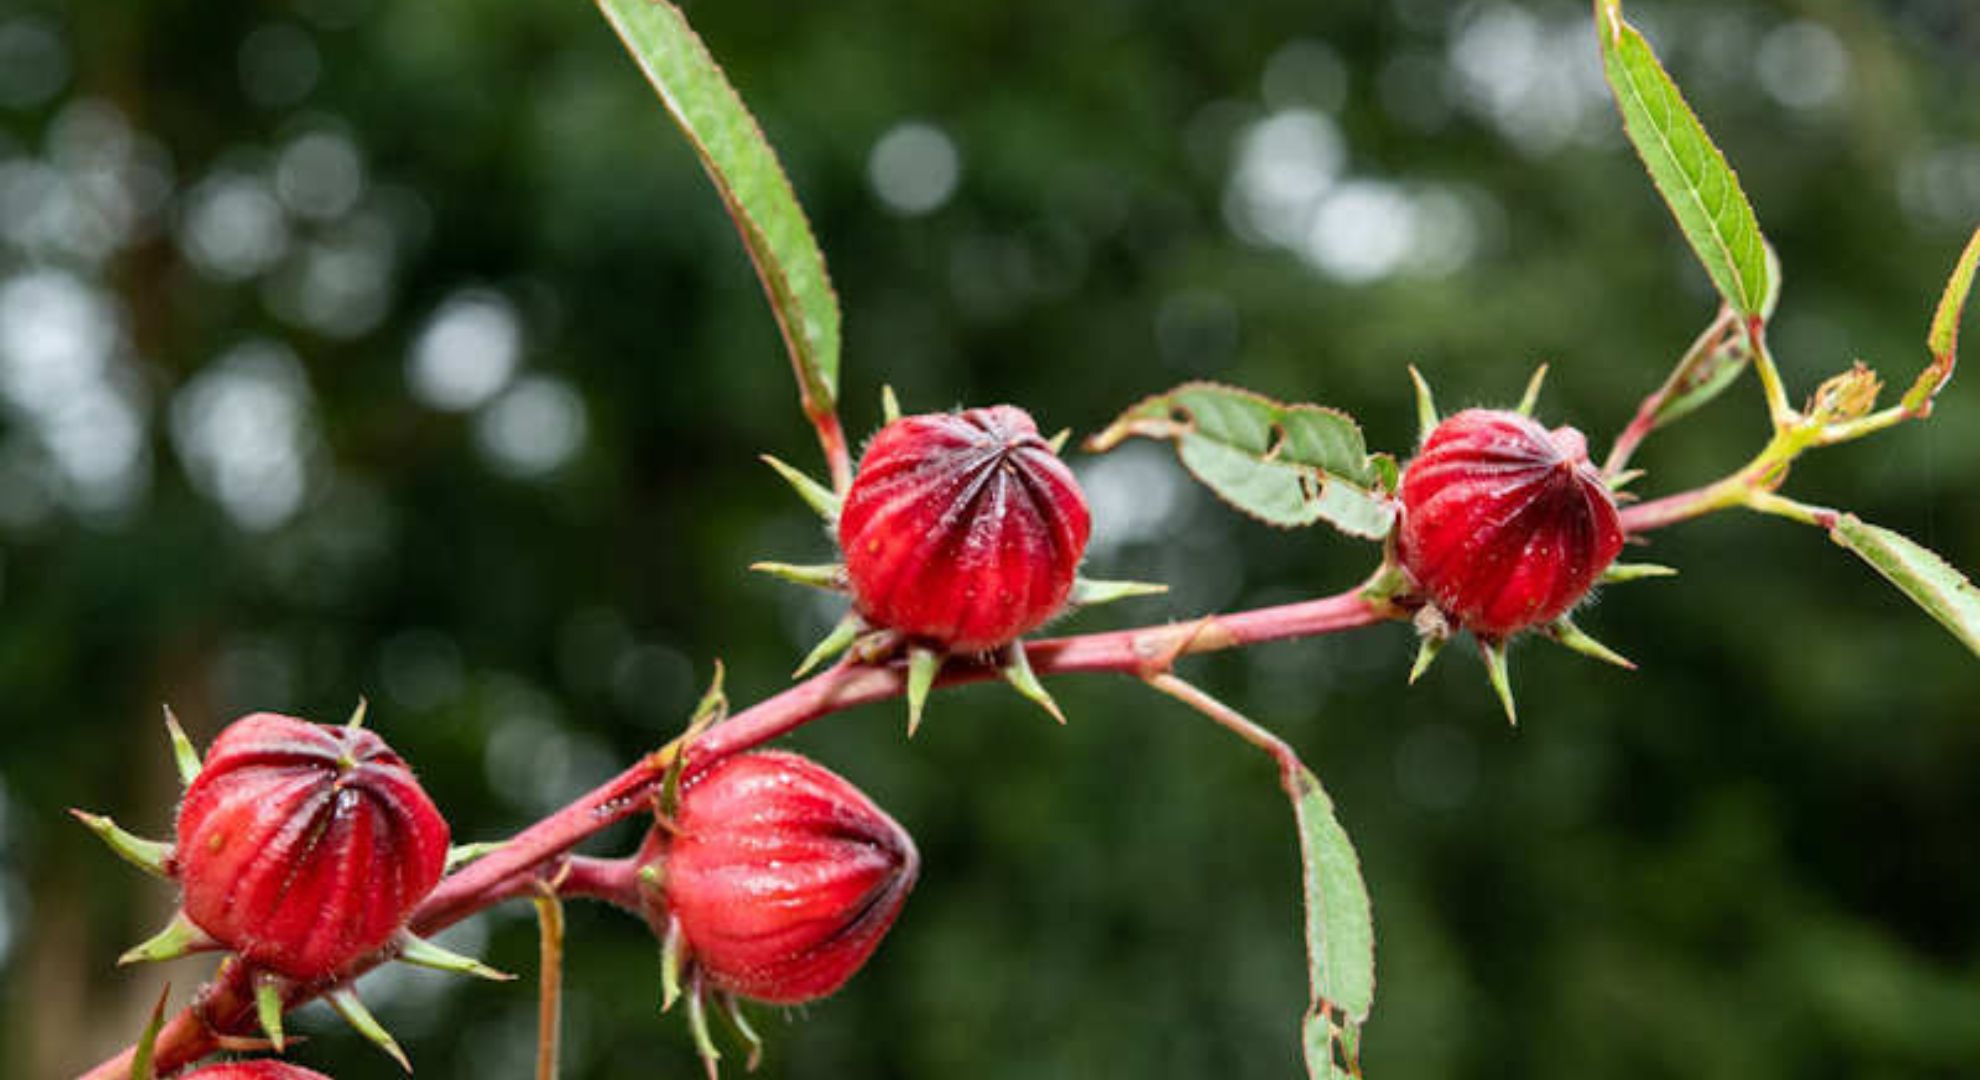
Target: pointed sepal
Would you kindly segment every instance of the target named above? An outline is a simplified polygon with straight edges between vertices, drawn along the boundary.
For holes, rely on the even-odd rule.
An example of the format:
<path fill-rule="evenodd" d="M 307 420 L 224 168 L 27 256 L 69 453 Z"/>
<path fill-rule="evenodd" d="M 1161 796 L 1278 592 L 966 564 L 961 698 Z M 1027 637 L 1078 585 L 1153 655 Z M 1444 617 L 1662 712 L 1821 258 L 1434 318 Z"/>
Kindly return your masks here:
<path fill-rule="evenodd" d="M 718 658 L 714 663 L 710 685 L 691 714 L 684 732 L 673 745 L 678 748 L 673 753 L 656 800 L 656 818 L 661 821 L 671 821 L 678 805 L 680 785 L 686 764 L 685 748 L 711 727 L 727 718 L 729 705 L 724 688 L 725 666 Z"/>
<path fill-rule="evenodd" d="M 883 384 L 881 391 L 881 404 L 884 423 L 892 423 L 900 419 L 902 415 L 901 407 L 894 389 L 890 384 Z"/>
<path fill-rule="evenodd" d="M 829 523 L 837 520 L 841 504 L 841 497 L 823 484 L 777 458 L 766 454 L 760 458 L 780 474 L 809 506 Z"/>
<path fill-rule="evenodd" d="M 661 964 L 662 985 L 661 1012 L 668 1012 L 682 996 L 682 983 L 686 965 L 687 948 L 684 934 L 678 919 L 670 917 L 662 941 Z M 658 871 L 652 874 L 652 885 L 657 887 Z"/>
<path fill-rule="evenodd" d="M 1605 477 L 1605 482 L 1612 493 L 1621 494 L 1627 487 L 1648 474 L 1645 469 L 1626 469 L 1613 475 Z"/>
<path fill-rule="evenodd" d="M 346 722 L 346 727 L 354 729 L 360 729 L 364 727 L 368 711 L 368 699 L 361 695 L 357 700 L 353 710 Z"/>
<path fill-rule="evenodd" d="M 1413 386 L 1419 430 L 1418 445 L 1423 444 L 1438 424 L 1438 413 L 1430 387 L 1420 372 L 1414 365 L 1409 365 L 1408 372 Z"/>
<path fill-rule="evenodd" d="M 117 855 L 145 872 L 161 878 L 170 878 L 167 866 L 173 851 L 172 845 L 139 837 L 122 829 L 109 817 L 71 808 L 69 813 L 99 838 Z"/>
<path fill-rule="evenodd" d="M 426 939 L 407 933 L 402 936 L 398 959 L 406 963 L 435 970 L 500 982 L 513 981 L 515 976 L 490 967 L 477 959 L 453 952 Z"/>
<path fill-rule="evenodd" d="M 754 1072 L 761 1064 L 764 1048 L 764 1041 L 748 1019 L 743 1009 L 743 1002 L 737 995 L 725 993 L 720 995 L 719 1003 L 722 1013 L 745 1046 L 748 1055 L 745 1064 L 746 1071 Z"/>
<path fill-rule="evenodd" d="M 327 993 L 326 999 L 331 1008 L 356 1031 L 390 1057 L 407 1073 L 413 1072 L 409 1060 L 397 1042 L 361 1001 L 353 990 L 344 988 Z"/>
<path fill-rule="evenodd" d="M 1407 679 L 1408 685 L 1414 685 L 1431 666 L 1448 642 L 1448 638 L 1436 635 L 1425 635 L 1419 639 L 1419 648 Z"/>
<path fill-rule="evenodd" d="M 1062 456 L 1064 448 L 1068 441 L 1071 434 L 1071 428 L 1064 428 L 1046 440 L 1049 447 L 1054 455 Z"/>
<path fill-rule="evenodd" d="M 193 953 L 218 949 L 220 944 L 191 922 L 182 912 L 178 912 L 165 927 L 151 938 L 125 952 L 117 961 L 117 966 L 126 966 L 137 963 L 173 960 Z"/>
<path fill-rule="evenodd" d="M 172 709 L 168 705 L 163 707 L 165 723 L 174 754 L 175 763 L 182 785 L 189 786 L 200 773 L 202 766 L 200 757 Z"/>
<path fill-rule="evenodd" d="M 748 567 L 752 571 L 766 574 L 794 584 L 836 592 L 844 592 L 848 588 L 843 565 L 836 563 L 803 565 L 764 561 L 753 563 Z"/>
<path fill-rule="evenodd" d="M 1487 670 L 1488 678 L 1505 711 L 1510 724 L 1517 726 L 1517 713 L 1508 671 L 1506 642 L 1480 640 L 1479 645 L 1481 656 Z"/>
<path fill-rule="evenodd" d="M 505 845 L 506 841 L 478 842 L 451 846 L 448 851 L 443 872 L 450 874 L 466 865 L 498 850 Z"/>
<path fill-rule="evenodd" d="M 283 992 L 283 982 L 279 976 L 265 972 L 257 972 L 252 978 L 257 1019 L 271 1046 L 278 1052 L 284 1051 L 286 1044 L 283 1021 L 286 1005 Z"/>
<path fill-rule="evenodd" d="M 806 656 L 793 673 L 792 679 L 801 678 L 824 661 L 840 654 L 852 646 L 857 639 L 866 629 L 866 623 L 855 613 L 848 613 L 833 628 Z"/>
<path fill-rule="evenodd" d="M 156 1043 L 164 1024 L 166 1007 L 170 992 L 169 982 L 163 988 L 149 1015 L 147 1023 L 135 1045 L 130 1070 L 131 1080 L 155 1080 L 156 1072 L 154 1064 Z"/>
<path fill-rule="evenodd" d="M 1582 655 L 1631 671 L 1637 670 L 1637 665 L 1581 630 L 1571 621 L 1565 617 L 1557 620 L 1547 628 L 1546 635 L 1559 644 Z"/>
<path fill-rule="evenodd" d="M 1064 714 L 1037 677 L 1029 661 L 1028 655 L 1022 643 L 1016 642 L 1007 646 L 1005 659 L 1000 667 L 1001 676 L 1020 694 L 1045 710 L 1062 726 L 1067 722 Z"/>
<path fill-rule="evenodd" d="M 908 653 L 908 664 L 906 682 L 906 696 L 909 713 L 908 724 L 908 734 L 911 739 L 920 725 L 926 701 L 944 661 L 943 653 L 921 646 L 910 646 Z"/>
<path fill-rule="evenodd" d="M 706 1003 L 706 990 L 697 977 L 687 993 L 687 1016 L 694 1043 L 709 1080 L 718 1080 L 721 1055 L 714 1042 L 708 1022 Z"/>
<path fill-rule="evenodd" d="M 1170 591 L 1167 584 L 1119 580 L 1098 580 L 1079 577 L 1075 581 L 1068 603 L 1075 607 L 1093 607 L 1131 598 L 1162 594 Z"/>
<path fill-rule="evenodd" d="M 1550 366 L 1541 362 L 1531 376 L 1516 410 L 1523 416 L 1532 416 Z"/>
<path fill-rule="evenodd" d="M 1645 563 L 1614 563 L 1606 570 L 1600 580 L 1603 584 L 1623 583 L 1656 578 L 1675 576 L 1680 572 L 1674 568 L 1657 564 Z"/>

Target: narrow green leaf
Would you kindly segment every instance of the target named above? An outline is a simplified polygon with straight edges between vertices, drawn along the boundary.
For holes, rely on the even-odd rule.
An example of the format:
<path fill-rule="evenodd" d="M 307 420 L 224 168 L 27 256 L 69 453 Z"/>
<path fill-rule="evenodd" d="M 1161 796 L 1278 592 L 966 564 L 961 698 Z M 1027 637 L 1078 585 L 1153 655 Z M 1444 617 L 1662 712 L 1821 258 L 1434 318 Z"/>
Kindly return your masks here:
<path fill-rule="evenodd" d="M 1904 397 L 1903 404 L 1908 411 L 1916 412 L 1926 407 L 1950 379 L 1956 362 L 1958 337 L 1963 310 L 1973 288 L 1976 270 L 1980 270 L 1980 230 L 1976 230 L 1957 262 L 1936 309 L 1928 336 L 1928 347 L 1932 355 L 1932 361 Z"/>
<path fill-rule="evenodd" d="M 1980 655 L 1980 592 L 1966 576 L 1935 553 L 1897 532 L 1867 523 L 1851 514 L 1842 514 L 1831 528 L 1832 539 L 1857 554 L 1946 628 L 1970 650 Z"/>
<path fill-rule="evenodd" d="M 1750 316 L 1763 315 L 1768 306 L 1772 273 L 1758 222 L 1733 170 L 1696 117 L 1642 35 L 1622 19 L 1620 0 L 1596 0 L 1596 19 L 1606 77 L 1615 95 L 1627 134 L 1645 164 L 1656 187 L 1721 295 L 1740 313 Z"/>
<path fill-rule="evenodd" d="M 1393 462 L 1384 455 L 1369 454 L 1359 427 L 1345 413 L 1315 405 L 1287 405 L 1241 389 L 1209 383 L 1189 383 L 1138 403 L 1088 443 L 1091 448 L 1104 451 L 1133 436 L 1174 441 L 1183 464 L 1194 476 L 1233 507 L 1275 527 L 1301 527 L 1324 521 L 1349 535 L 1380 540 L 1394 524 L 1395 504 L 1386 496 Z"/>
<path fill-rule="evenodd" d="M 1974 284 L 1976 269 L 1980 269 L 1980 229 L 1976 229 L 1956 265 L 1936 310 L 1928 339 L 1930 349 L 1934 355 L 1948 355 L 1955 351 L 1963 309 Z"/>
<path fill-rule="evenodd" d="M 791 356 L 806 411 L 810 416 L 829 412 L 835 407 L 841 342 L 841 316 L 822 253 L 778 159 L 757 124 L 681 11 L 666 0 L 598 0 L 599 7 L 693 146 L 734 221 L 766 291 Z"/>
<path fill-rule="evenodd" d="M 1315 1079 L 1344 1075 L 1335 1064 L 1334 1048 L 1343 1024 L 1357 1026 L 1368 1018 L 1374 995 L 1374 936 L 1371 907 L 1354 847 L 1337 820 L 1332 802 L 1314 774 L 1301 765 L 1289 780 L 1302 857 L 1305 923 L 1312 1001 L 1303 1026 L 1307 1070 Z"/>

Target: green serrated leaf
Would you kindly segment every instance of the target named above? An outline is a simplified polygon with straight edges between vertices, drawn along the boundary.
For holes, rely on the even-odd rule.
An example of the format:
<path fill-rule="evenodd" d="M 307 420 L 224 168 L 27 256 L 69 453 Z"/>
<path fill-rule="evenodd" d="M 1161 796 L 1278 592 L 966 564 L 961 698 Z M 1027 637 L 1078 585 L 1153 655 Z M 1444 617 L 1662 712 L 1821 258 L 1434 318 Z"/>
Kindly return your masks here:
<path fill-rule="evenodd" d="M 1347 534 L 1369 539 L 1382 539 L 1394 524 L 1395 508 L 1386 497 L 1393 463 L 1368 452 L 1360 428 L 1345 413 L 1315 405 L 1287 405 L 1241 389 L 1209 383 L 1190 383 L 1137 404 L 1091 441 L 1092 448 L 1104 450 L 1134 436 L 1171 440 L 1177 445 L 1180 460 L 1191 473 L 1231 506 L 1275 527 L 1301 527 L 1324 521 Z"/>
<path fill-rule="evenodd" d="M 812 416 L 831 411 L 836 402 L 841 344 L 841 316 L 822 253 L 780 163 L 761 130 L 681 11 L 666 0 L 598 0 L 599 7 L 689 140 L 719 192 L 762 281 L 791 356 L 806 411 Z"/>
<path fill-rule="evenodd" d="M 1306 938 L 1312 999 L 1303 1039 L 1309 1072 L 1315 1077 L 1337 1076 L 1333 1052 L 1337 1015 L 1356 1025 L 1366 1020 L 1374 1001 L 1374 935 L 1371 907 L 1354 847 L 1336 817 L 1333 804 L 1315 774 L 1301 766 L 1292 781 L 1294 807 L 1302 858 Z M 1314 1039 L 1316 1024 L 1322 1037 Z"/>
<path fill-rule="evenodd" d="M 1623 20 L 1620 0 L 1595 0 L 1596 21 L 1606 77 L 1613 90 L 1629 138 L 1643 160 L 1656 187 L 1719 292 L 1734 309 L 1748 316 L 1764 315 L 1772 289 L 1770 263 L 1759 224 L 1731 166 L 1713 142 L 1641 34 Z"/>
<path fill-rule="evenodd" d="M 1857 554 L 1946 628 L 1970 650 L 1980 656 L 1980 591 L 1964 574 L 1929 549 L 1896 532 L 1864 522 L 1852 514 L 1842 514 L 1831 528 L 1831 536 L 1841 545 Z"/>

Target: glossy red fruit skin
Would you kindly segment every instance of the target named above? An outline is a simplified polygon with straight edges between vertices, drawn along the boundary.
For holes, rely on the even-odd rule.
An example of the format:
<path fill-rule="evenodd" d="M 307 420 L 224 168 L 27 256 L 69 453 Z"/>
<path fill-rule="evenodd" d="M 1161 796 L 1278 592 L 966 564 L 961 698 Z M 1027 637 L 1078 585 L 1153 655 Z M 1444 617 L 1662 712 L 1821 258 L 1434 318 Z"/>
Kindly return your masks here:
<path fill-rule="evenodd" d="M 171 868 L 183 889 L 183 910 L 193 924 L 256 967 L 306 982 L 333 977 L 360 958 L 386 945 L 442 875 L 450 838 L 449 827 L 403 760 L 369 729 L 320 725 L 276 714 L 256 713 L 232 723 L 218 736 L 180 806 Z"/>
<path fill-rule="evenodd" d="M 657 887 L 642 887 L 641 903 L 657 933 L 665 933 L 669 916 L 678 919 L 690 962 L 715 989 L 774 1004 L 798 1004 L 831 995 L 866 962 L 898 915 L 918 876 L 919 856 L 908 833 L 849 782 L 810 760 L 788 752 L 764 751 L 725 758 L 684 782 L 672 828 L 655 827 L 639 857 L 643 866 L 659 867 Z"/>
<path fill-rule="evenodd" d="M 182 1076 L 179 1080 L 331 1080 L 326 1075 L 273 1059 L 255 1059 L 222 1063 L 208 1066 Z"/>
<path fill-rule="evenodd" d="M 884 426 L 868 444 L 839 516 L 838 535 L 856 608 L 867 621 L 954 652 L 975 652 L 998 648 L 1049 620 L 1064 607 L 1092 529 L 1088 506 L 1072 472 L 1041 437 L 1030 415 L 1014 406 L 1000 406 L 904 417 Z"/>
<path fill-rule="evenodd" d="M 1447 616 L 1480 637 L 1495 640 L 1556 619 L 1580 601 L 1621 550 L 1623 535 L 1615 500 L 1587 456 L 1585 438 L 1571 426 L 1549 431 L 1519 412 L 1473 409 L 1452 415 L 1435 428 L 1401 478 L 1402 519 L 1396 535 L 1396 556 L 1419 590 Z"/>

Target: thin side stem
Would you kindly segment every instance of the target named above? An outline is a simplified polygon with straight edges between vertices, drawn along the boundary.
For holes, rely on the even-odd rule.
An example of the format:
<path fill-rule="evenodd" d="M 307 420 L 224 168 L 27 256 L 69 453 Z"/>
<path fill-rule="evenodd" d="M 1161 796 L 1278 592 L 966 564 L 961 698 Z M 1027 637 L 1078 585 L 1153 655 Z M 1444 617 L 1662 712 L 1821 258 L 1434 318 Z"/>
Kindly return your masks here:
<path fill-rule="evenodd" d="M 1717 349 L 1738 324 L 1731 308 L 1722 306 L 1716 318 L 1694 341 L 1658 388 L 1643 399 L 1630 423 L 1617 438 L 1603 467 L 1603 476 L 1613 479 L 1624 471 L 1635 450 L 1658 426 L 1658 417 L 1670 399 L 1692 376 L 1697 367 Z"/>
<path fill-rule="evenodd" d="M 827 463 L 834 491 L 843 497 L 850 489 L 853 472 L 850 451 L 840 418 L 835 408 L 827 406 L 817 409 L 806 408 L 807 416 L 816 432 Z"/>
<path fill-rule="evenodd" d="M 1767 343 L 1765 319 L 1755 314 L 1746 320 L 1746 330 L 1752 352 L 1752 362 L 1761 383 L 1772 421 L 1777 431 L 1784 431 L 1795 425 L 1800 419 L 1798 412 L 1791 405 L 1784 385 Z"/>
<path fill-rule="evenodd" d="M 1271 756 L 1280 768 L 1282 783 L 1290 796 L 1298 798 L 1296 779 L 1303 766 L 1295 751 L 1278 736 L 1191 683 L 1173 674 L 1164 673 L 1152 676 L 1146 680 L 1151 687 L 1180 701 Z"/>
<path fill-rule="evenodd" d="M 539 927 L 540 985 L 538 1019 L 539 1031 L 535 1080 L 557 1080 L 561 1025 L 561 998 L 565 924 L 562 902 L 554 888 L 544 884 L 534 898 Z"/>

